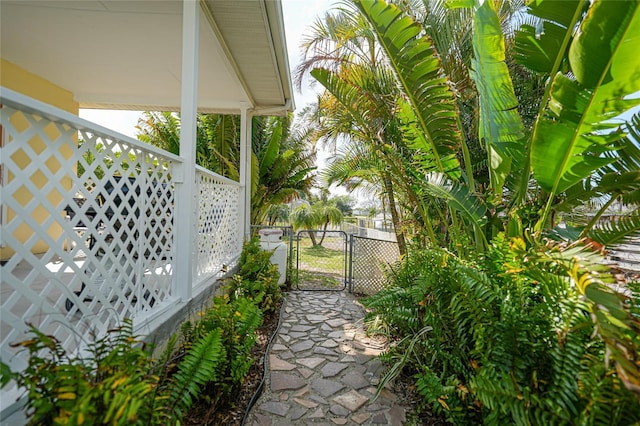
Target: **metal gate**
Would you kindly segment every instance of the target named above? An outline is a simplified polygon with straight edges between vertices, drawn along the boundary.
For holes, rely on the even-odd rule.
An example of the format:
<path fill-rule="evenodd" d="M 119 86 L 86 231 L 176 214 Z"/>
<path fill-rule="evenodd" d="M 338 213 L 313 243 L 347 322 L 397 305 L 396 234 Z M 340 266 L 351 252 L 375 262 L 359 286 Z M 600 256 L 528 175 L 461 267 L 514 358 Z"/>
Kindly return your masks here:
<path fill-rule="evenodd" d="M 342 231 L 302 230 L 296 234 L 296 268 L 294 280 L 296 287 L 300 290 L 317 290 L 321 291 L 342 290 L 346 289 L 348 282 L 347 274 L 348 268 L 348 241 L 347 234 Z"/>
<path fill-rule="evenodd" d="M 296 267 L 293 277 L 293 283 L 298 290 L 344 290 L 348 288 L 349 292 L 367 295 L 372 295 L 386 286 L 386 273 L 389 267 L 399 261 L 400 255 L 397 242 L 356 236 L 340 231 L 302 230 L 295 235 L 295 263 Z"/>

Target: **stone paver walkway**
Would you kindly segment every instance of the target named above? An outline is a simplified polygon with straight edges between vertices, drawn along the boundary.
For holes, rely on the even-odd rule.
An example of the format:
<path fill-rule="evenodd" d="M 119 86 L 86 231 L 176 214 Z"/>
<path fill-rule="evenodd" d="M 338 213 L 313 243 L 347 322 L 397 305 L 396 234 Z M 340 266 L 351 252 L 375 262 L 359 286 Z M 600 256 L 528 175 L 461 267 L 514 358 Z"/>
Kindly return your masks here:
<path fill-rule="evenodd" d="M 395 402 L 398 398 L 385 388 L 377 400 L 373 400 L 384 367 L 376 356 L 385 348 L 364 334 L 362 327 L 364 312 L 360 304 L 348 292 L 323 292 L 295 291 L 287 294 L 280 327 L 269 354 L 268 371 L 263 393 L 249 413 L 247 424 L 257 426 L 302 424 L 335 425 L 402 425 L 405 421 L 406 409 Z"/>

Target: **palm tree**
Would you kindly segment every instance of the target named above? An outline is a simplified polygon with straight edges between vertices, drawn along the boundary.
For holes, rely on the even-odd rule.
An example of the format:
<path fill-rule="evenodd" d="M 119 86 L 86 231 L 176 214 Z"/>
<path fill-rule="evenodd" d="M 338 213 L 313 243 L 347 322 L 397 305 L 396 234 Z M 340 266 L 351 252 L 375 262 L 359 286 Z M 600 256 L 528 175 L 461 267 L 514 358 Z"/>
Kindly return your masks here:
<path fill-rule="evenodd" d="M 325 238 L 327 229 L 330 224 L 335 225 L 341 225 L 344 219 L 342 212 L 333 203 L 320 200 L 311 205 L 306 203 L 301 205 L 294 209 L 290 216 L 290 220 L 296 231 L 301 230 L 307 230 L 313 245 L 314 246 L 321 246 Z M 320 229 L 323 231 L 322 236 L 319 242 L 317 241 L 316 232 L 311 232 Z"/>
<path fill-rule="evenodd" d="M 316 209 L 313 209 L 309 203 L 303 203 L 294 209 L 290 214 L 289 219 L 294 228 L 294 231 L 307 230 L 313 246 L 318 246 L 315 232 L 311 232 L 316 229 L 323 219 L 320 212 Z"/>
<path fill-rule="evenodd" d="M 407 148 L 400 137 L 399 126 L 393 100 L 398 92 L 394 77 L 382 59 L 382 53 L 373 34 L 363 20 L 345 11 L 339 11 L 336 15 L 327 14 L 324 20 L 317 21 L 313 32 L 304 45 L 307 58 L 297 70 L 298 85 L 307 71 L 313 67 L 325 66 L 326 70 L 315 68 L 311 73 L 317 79 L 336 77 L 323 82 L 327 90 L 319 99 L 317 108 L 308 115 L 317 125 L 317 138 L 333 145 L 335 151 L 337 140 L 342 139 L 346 144 L 368 152 L 366 157 L 381 159 L 368 164 L 379 166 L 368 171 L 369 184 L 378 185 L 388 204 L 401 252 L 405 252 L 404 228 L 401 224 L 400 205 L 417 205 L 424 198 L 414 193 L 414 186 L 398 180 L 394 177 L 410 175 L 405 169 L 409 162 L 406 152 Z M 431 237 L 435 238 L 428 215 L 422 213 L 422 223 Z M 408 201 L 398 204 L 398 198 L 403 198 Z M 420 207 L 419 212 L 424 213 L 427 209 Z M 341 183 L 349 179 L 346 175 Z M 327 73 L 318 76 L 323 70 Z"/>
<path fill-rule="evenodd" d="M 313 209 L 317 209 L 319 212 L 319 217 L 322 221 L 318 224 L 322 227 L 323 233 L 319 245 L 323 243 L 326 235 L 326 231 L 329 225 L 341 225 L 344 219 L 341 209 L 338 209 L 334 203 L 322 202 L 314 204 Z"/>
<path fill-rule="evenodd" d="M 315 179 L 315 153 L 309 146 L 309 129 L 292 126 L 292 117 L 288 115 L 283 117 L 254 117 L 253 141 L 254 165 L 257 180 L 253 179 L 252 192 L 252 211 L 251 216 L 253 224 L 260 224 L 264 222 L 268 215 L 271 206 L 287 203 L 307 195 L 313 186 Z"/>
<path fill-rule="evenodd" d="M 309 139 L 308 130 L 292 127 L 291 116 L 284 117 L 254 117 L 252 121 L 253 130 L 252 147 L 252 168 L 251 172 L 252 190 L 251 223 L 260 224 L 264 222 L 271 206 L 289 202 L 308 193 L 314 183 L 315 153 L 308 146 Z M 235 180 L 239 180 L 239 117 L 215 114 L 197 114 L 197 135 L 196 158 L 197 164 L 217 173 Z M 168 112 L 145 112 L 138 124 L 138 138 L 175 154 L 179 153 L 180 118 L 176 114 Z"/>
<path fill-rule="evenodd" d="M 271 205 L 267 213 L 267 217 L 268 225 L 273 227 L 276 223 L 281 222 L 279 223 L 285 222 L 288 220 L 290 212 L 290 207 L 286 204 L 280 204 L 276 205 Z"/>

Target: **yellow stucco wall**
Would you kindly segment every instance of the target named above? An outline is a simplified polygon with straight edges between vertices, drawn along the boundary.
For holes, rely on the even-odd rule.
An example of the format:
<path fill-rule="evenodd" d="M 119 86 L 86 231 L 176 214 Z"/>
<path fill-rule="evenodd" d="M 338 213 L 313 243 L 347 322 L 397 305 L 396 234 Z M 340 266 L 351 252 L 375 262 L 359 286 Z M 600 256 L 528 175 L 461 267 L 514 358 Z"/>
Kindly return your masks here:
<path fill-rule="evenodd" d="M 25 70 L 10 62 L 0 58 L 0 86 L 7 88 L 69 112 L 75 115 L 79 115 L 79 104 L 75 101 L 72 93 L 40 77 Z M 49 212 L 42 208 L 34 210 L 31 214 L 33 219 L 39 223 L 43 223 L 45 218 L 52 213 L 61 215 L 63 212 Z M 24 242 L 31 236 L 32 232 L 27 226 L 20 226 L 16 231 L 14 236 L 19 240 Z M 2 196 L 10 196 L 21 202 L 26 202 L 34 196 L 25 189 L 13 194 L 6 194 Z M 31 179 L 37 188 L 43 188 L 48 179 L 41 173 L 36 173 Z M 34 137 L 29 143 L 35 152 L 41 152 L 43 141 L 40 137 Z M 24 156 L 15 156 L 12 160 L 21 168 L 26 166 L 32 160 Z M 60 226 L 54 224 L 48 231 L 49 235 L 54 239 L 58 239 L 62 231 Z M 0 250 L 0 260 L 6 260 L 13 255 L 13 250 L 3 246 Z M 62 198 L 60 194 L 50 193 L 44 196 L 56 206 Z M 46 251 L 48 247 L 43 241 L 39 241 L 33 248 L 33 252 L 38 253 Z M 27 125 L 25 120 L 17 118 L 11 122 L 20 130 Z M 62 182 L 63 188 L 71 189 L 71 177 L 63 177 Z M 5 223 L 15 217 L 15 213 L 7 208 Z M 61 165 L 51 164 L 46 164 L 55 172 Z M 71 152 L 63 152 L 62 157 L 71 158 Z M 56 129 L 47 129 L 47 133 L 53 134 Z M 13 177 L 10 173 L 6 179 L 10 182 Z"/>

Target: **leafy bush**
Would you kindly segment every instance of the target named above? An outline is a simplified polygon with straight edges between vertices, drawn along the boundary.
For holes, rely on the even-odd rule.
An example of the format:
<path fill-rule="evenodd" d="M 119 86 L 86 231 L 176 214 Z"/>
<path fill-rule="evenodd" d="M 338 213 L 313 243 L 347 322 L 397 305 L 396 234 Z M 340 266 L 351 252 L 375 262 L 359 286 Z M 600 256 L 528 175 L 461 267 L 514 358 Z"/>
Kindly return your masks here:
<path fill-rule="evenodd" d="M 203 377 L 185 372 L 185 367 L 200 371 L 208 371 L 219 356 L 210 346 L 207 353 L 181 365 L 175 379 L 155 375 L 150 348 L 132 334 L 131 320 L 125 320 L 122 326 L 111 330 L 103 337 L 89 344 L 87 357 L 81 358 L 68 355 L 55 337 L 46 335 L 35 328 L 31 327 L 34 338 L 17 344 L 29 351 L 29 361 L 26 369 L 19 373 L 10 372 L 8 366 L 2 364 L 4 386 L 11 379 L 26 389 L 27 397 L 26 411 L 30 425 L 51 425 L 136 424 L 140 425 L 174 423 L 178 422 L 203 383 Z M 198 353 L 199 345 L 193 353 Z"/>
<path fill-rule="evenodd" d="M 607 362 L 606 338 L 623 340 L 626 349 L 640 346 L 639 338 L 623 323 L 638 324 L 631 311 L 638 308 L 638 292 L 625 302 L 631 310 L 608 308 L 619 319 L 621 332 L 614 331 L 615 324 L 611 321 L 608 330 L 599 330 L 593 319 L 605 305 L 593 305 L 577 288 L 576 281 L 559 260 L 547 261 L 555 252 L 548 247 L 527 247 L 522 240 L 497 237 L 486 257 L 475 264 L 464 262 L 442 249 L 427 250 L 412 254 L 404 265 L 393 271 L 393 286 L 366 300 L 370 319 L 376 317 L 388 323 L 388 328 L 400 339 L 384 358 L 393 363 L 382 385 L 404 369 L 415 376 L 418 391 L 434 411 L 443 413 L 455 424 L 574 424 L 615 424 L 640 421 L 640 403 L 625 386 L 617 369 Z M 601 291 L 600 299 L 616 295 L 592 282 L 592 291 Z M 576 252 L 572 254 L 584 266 L 587 261 Z"/>
<path fill-rule="evenodd" d="M 182 342 L 177 346 L 178 335 L 173 335 L 159 361 L 152 360 L 150 347 L 133 335 L 131 320 L 126 319 L 123 324 L 88 345 L 88 356 L 81 358 L 67 354 L 58 340 L 31 327 L 34 338 L 17 344 L 29 352 L 28 368 L 20 373 L 12 372 L 6 364 L 0 363 L 0 383 L 3 387 L 13 380 L 26 390 L 28 424 L 83 424 L 87 425 L 100 424 L 175 424 L 180 422 L 196 399 L 205 398 L 214 405 L 220 398 L 230 396 L 241 385 L 253 362 L 251 351 L 256 342 L 258 328 L 262 323 L 263 311 L 274 312 L 281 297 L 276 266 L 270 264 L 271 253 L 261 250 L 256 239 L 245 245 L 241 259 L 240 274 L 233 278 L 229 294 L 213 298 L 213 307 L 201 313 L 198 321 L 182 324 Z"/>
<path fill-rule="evenodd" d="M 209 390 L 216 389 L 209 393 L 217 400 L 223 396 L 229 396 L 241 384 L 253 361 L 250 355 L 252 349 L 256 342 L 256 331 L 262 323 L 262 313 L 252 300 L 244 298 L 230 298 L 226 295 L 222 297 L 215 297 L 212 308 L 201 314 L 201 318 L 194 323 L 186 322 L 182 327 L 182 331 L 185 341 L 184 346 L 189 349 L 192 343 L 215 331 L 219 332 L 224 355 L 210 376 L 207 386 Z"/>
<path fill-rule="evenodd" d="M 236 298 L 246 297 L 255 302 L 264 313 L 274 312 L 281 298 L 281 291 L 278 282 L 280 275 L 276 265 L 271 264 L 270 260 L 272 253 L 267 250 L 262 250 L 258 239 L 254 237 L 244 245 L 240 260 L 240 266 L 238 274 L 234 277 L 232 290 Z"/>

